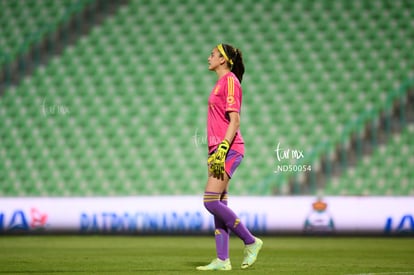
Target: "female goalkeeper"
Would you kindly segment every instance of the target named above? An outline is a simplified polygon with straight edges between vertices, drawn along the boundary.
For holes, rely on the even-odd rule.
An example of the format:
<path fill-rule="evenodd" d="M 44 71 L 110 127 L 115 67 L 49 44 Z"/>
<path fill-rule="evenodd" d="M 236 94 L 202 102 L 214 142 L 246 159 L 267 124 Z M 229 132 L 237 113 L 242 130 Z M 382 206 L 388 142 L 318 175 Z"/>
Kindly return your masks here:
<path fill-rule="evenodd" d="M 204 195 L 204 207 L 214 216 L 215 228 L 215 235 L 217 258 L 207 265 L 197 267 L 198 270 L 231 270 L 231 265 L 229 257 L 229 236 L 230 230 L 240 238 L 245 243 L 244 258 L 240 268 L 245 269 L 253 265 L 262 246 L 263 242 L 259 239 L 253 236 L 232 210 L 227 205 L 227 192 L 230 179 L 243 158 L 244 152 L 244 142 L 239 129 L 242 98 L 241 84 L 244 71 L 244 65 L 241 51 L 228 44 L 219 44 L 212 51 L 208 59 L 209 70 L 216 72 L 218 79 L 210 95 L 208 102 L 207 127 L 208 150 L 209 154 L 208 161 L 208 178 Z"/>

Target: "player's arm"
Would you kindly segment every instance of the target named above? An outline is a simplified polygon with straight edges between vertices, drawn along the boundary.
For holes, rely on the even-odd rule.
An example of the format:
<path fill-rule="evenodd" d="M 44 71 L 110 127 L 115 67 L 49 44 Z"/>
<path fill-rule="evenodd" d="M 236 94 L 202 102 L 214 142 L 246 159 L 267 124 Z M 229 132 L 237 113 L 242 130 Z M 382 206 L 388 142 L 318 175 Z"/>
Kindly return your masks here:
<path fill-rule="evenodd" d="M 225 140 L 226 140 L 231 144 L 236 134 L 239 129 L 240 125 L 240 115 L 238 112 L 234 111 L 228 113 L 230 121 L 225 135 Z"/>
<path fill-rule="evenodd" d="M 226 133 L 224 140 L 219 144 L 217 149 L 215 153 L 208 159 L 209 169 L 210 173 L 215 177 L 219 179 L 223 179 L 225 170 L 225 161 L 227 153 L 234 138 L 239 128 L 240 124 L 240 116 L 238 112 L 233 111 L 228 113 L 230 120 Z"/>

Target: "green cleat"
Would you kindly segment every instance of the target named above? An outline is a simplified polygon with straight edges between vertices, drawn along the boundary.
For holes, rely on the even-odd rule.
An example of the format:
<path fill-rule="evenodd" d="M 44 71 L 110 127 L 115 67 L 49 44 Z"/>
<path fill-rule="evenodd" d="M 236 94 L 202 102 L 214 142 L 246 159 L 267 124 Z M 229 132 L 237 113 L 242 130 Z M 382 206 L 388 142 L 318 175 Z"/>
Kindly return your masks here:
<path fill-rule="evenodd" d="M 263 241 L 258 238 L 255 238 L 255 242 L 253 244 L 247 245 L 245 246 L 244 251 L 244 258 L 241 267 L 242 269 L 246 269 L 253 265 L 256 260 L 260 250 L 262 248 L 263 242 Z"/>
<path fill-rule="evenodd" d="M 217 258 L 218 259 L 211 260 L 213 261 L 209 264 L 204 266 L 199 266 L 195 269 L 202 271 L 218 270 L 227 271 L 232 269 L 231 264 L 229 259 L 224 260 L 224 261 Z"/>

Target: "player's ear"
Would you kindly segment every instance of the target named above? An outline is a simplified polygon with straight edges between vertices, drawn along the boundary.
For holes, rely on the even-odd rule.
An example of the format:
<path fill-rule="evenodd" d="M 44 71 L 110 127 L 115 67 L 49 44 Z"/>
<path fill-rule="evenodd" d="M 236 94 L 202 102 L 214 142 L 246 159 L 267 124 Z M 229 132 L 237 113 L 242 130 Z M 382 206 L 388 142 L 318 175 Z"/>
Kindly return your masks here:
<path fill-rule="evenodd" d="M 225 58 L 222 56 L 221 55 L 219 61 L 220 59 L 220 65 L 222 65 L 226 63 L 227 62 Z"/>

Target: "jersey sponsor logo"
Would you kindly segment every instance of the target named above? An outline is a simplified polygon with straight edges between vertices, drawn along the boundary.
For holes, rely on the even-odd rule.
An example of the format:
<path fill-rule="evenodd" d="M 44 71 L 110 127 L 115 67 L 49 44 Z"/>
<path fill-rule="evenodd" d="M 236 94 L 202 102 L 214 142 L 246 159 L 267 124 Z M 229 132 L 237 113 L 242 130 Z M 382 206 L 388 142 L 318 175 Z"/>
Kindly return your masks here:
<path fill-rule="evenodd" d="M 231 105 L 235 103 L 235 100 L 234 96 L 228 96 L 227 98 L 227 102 L 230 106 Z"/>

